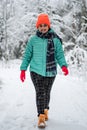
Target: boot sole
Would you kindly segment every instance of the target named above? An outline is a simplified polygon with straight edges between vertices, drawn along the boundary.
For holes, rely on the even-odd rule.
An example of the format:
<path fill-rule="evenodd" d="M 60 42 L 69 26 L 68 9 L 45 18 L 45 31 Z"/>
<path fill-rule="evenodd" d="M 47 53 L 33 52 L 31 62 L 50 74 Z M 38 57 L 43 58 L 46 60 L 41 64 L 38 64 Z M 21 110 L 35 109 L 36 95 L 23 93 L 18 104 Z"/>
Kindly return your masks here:
<path fill-rule="evenodd" d="M 38 128 L 45 128 L 47 126 L 45 124 L 41 123 L 42 124 L 38 125 Z"/>

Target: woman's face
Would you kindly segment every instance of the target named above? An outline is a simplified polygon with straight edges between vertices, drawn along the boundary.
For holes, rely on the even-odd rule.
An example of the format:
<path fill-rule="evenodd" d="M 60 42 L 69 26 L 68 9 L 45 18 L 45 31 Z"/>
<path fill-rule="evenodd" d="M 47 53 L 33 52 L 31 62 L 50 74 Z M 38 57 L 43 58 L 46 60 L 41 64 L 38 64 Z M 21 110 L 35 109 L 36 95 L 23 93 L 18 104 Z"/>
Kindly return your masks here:
<path fill-rule="evenodd" d="M 42 33 L 46 33 L 49 29 L 48 25 L 46 24 L 40 24 L 38 28 L 38 30 Z"/>

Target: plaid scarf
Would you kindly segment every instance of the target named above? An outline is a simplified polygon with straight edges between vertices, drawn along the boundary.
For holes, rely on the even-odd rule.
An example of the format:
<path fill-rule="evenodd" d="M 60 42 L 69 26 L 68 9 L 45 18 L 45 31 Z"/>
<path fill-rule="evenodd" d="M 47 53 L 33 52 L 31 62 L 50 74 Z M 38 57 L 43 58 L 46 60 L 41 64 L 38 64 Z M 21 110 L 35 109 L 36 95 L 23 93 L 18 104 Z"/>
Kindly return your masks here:
<path fill-rule="evenodd" d="M 55 57 L 55 50 L 54 45 L 53 38 L 58 38 L 61 42 L 62 44 L 62 42 L 59 36 L 54 32 L 50 32 L 50 28 L 48 32 L 44 34 L 38 31 L 36 33 L 37 36 L 41 38 L 45 38 L 48 39 L 47 48 L 46 62 L 46 73 L 47 73 L 51 72 L 55 75 L 57 71 Z"/>

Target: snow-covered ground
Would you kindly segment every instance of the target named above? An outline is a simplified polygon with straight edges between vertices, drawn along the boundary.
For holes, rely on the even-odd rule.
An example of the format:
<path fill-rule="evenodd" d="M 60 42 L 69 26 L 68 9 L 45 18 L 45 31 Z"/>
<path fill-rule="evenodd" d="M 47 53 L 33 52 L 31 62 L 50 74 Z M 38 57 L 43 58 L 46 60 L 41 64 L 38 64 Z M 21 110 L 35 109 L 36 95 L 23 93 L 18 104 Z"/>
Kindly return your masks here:
<path fill-rule="evenodd" d="M 19 76 L 20 76 L 20 69 L 19 71 L 21 61 L 14 60 L 13 62 L 11 61 L 7 63 L 0 62 L 0 130 L 38 130 L 37 125 L 37 113 L 35 99 L 35 91 L 31 80 L 28 71 L 27 72 L 27 77 L 25 83 L 21 83 Z M 58 74 L 52 89 L 49 116 L 49 121 L 47 121 L 47 125 L 46 130 L 87 130 L 87 82 L 85 82 L 81 80 L 76 76 L 72 77 L 71 75 L 66 76 Z"/>

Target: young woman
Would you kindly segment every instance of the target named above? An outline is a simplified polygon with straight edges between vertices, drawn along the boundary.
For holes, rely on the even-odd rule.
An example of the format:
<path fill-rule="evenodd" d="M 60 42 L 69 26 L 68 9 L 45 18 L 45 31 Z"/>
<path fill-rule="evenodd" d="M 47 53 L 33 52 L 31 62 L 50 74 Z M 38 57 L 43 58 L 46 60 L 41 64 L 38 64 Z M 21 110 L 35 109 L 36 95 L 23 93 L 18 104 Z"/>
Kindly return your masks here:
<path fill-rule="evenodd" d="M 36 24 L 36 26 L 37 30 L 35 35 L 30 38 L 27 44 L 24 55 L 22 63 L 20 67 L 21 72 L 20 77 L 21 81 L 24 82 L 26 75 L 26 71 L 28 66 L 30 65 L 30 71 L 31 79 L 34 85 L 36 93 L 36 101 L 38 116 L 38 127 L 45 127 L 45 121 L 48 120 L 48 112 L 49 108 L 50 96 L 51 89 L 57 73 L 57 64 L 59 65 L 64 73 L 64 75 L 67 75 L 68 73 L 67 64 L 64 56 L 64 52 L 63 52 L 61 40 L 56 33 L 52 30 L 50 26 L 50 22 L 49 18 L 47 14 L 40 14 L 37 19 Z"/>

